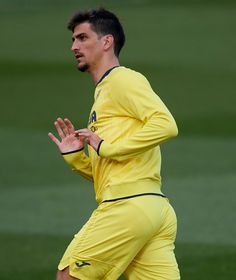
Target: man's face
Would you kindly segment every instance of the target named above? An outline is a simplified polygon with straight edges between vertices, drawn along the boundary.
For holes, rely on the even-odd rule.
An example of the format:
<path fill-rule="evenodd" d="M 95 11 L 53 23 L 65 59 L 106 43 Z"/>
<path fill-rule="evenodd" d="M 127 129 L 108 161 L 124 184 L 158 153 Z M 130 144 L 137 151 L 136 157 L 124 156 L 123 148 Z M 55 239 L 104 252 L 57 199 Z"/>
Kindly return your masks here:
<path fill-rule="evenodd" d="M 99 37 L 91 28 L 91 27 L 90 23 L 86 22 L 80 24 L 75 27 L 72 37 L 73 42 L 72 45 L 71 49 L 74 53 L 76 59 L 78 63 L 78 69 L 83 72 L 86 71 L 90 71 L 98 64 L 102 54 L 103 46 L 103 42 L 102 38 L 104 37 Z"/>

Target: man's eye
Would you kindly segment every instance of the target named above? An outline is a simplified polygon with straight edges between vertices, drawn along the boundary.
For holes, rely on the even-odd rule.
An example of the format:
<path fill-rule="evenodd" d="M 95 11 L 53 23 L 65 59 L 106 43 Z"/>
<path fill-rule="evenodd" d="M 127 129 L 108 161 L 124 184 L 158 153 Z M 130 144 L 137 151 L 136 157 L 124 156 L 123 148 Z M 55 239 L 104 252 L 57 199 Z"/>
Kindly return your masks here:
<path fill-rule="evenodd" d="M 85 35 L 81 35 L 80 38 L 81 41 L 85 41 L 87 38 L 87 36 Z"/>

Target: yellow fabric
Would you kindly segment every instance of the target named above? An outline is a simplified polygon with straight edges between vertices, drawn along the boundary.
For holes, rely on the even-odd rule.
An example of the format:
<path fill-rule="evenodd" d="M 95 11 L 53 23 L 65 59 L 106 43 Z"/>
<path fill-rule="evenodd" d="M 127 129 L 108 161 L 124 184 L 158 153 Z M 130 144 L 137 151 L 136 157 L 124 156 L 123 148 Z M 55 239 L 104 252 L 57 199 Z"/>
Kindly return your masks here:
<path fill-rule="evenodd" d="M 93 177 L 91 167 L 91 163 L 89 157 L 87 157 L 84 153 L 84 151 L 78 151 L 80 152 L 70 153 L 63 156 L 67 162 L 71 165 L 73 171 L 77 172 L 78 173 L 84 177 L 89 180 L 93 180 Z M 79 165 L 79 169 L 78 167 Z"/>
<path fill-rule="evenodd" d="M 122 273 L 126 274 L 128 280 L 176 280 L 180 279 L 179 272 L 174 253 L 174 244 L 177 226 L 175 213 L 167 199 L 159 196 L 148 195 L 112 202 L 106 202 L 99 205 L 83 228 L 74 238 L 64 254 L 58 267 L 59 271 L 69 266 L 70 275 L 78 279 L 89 280 L 101 279 L 106 280 L 117 280 Z"/>
<path fill-rule="evenodd" d="M 160 171 L 161 167 L 161 154 L 159 145 L 168 139 L 177 135 L 178 131 L 175 121 L 169 111 L 159 97 L 155 94 L 146 78 L 139 73 L 124 67 L 117 67 L 110 72 L 96 87 L 94 104 L 91 110 L 88 127 L 100 137 L 104 140 L 100 146 L 99 155 L 89 146 L 89 157 L 82 152 L 66 155 L 65 154 L 64 158 L 72 168 L 83 176 L 93 181 L 96 195 L 96 199 L 99 203 L 104 200 L 104 194 L 106 194 L 106 199 L 112 199 L 112 195 L 108 198 L 109 188 L 114 188 L 124 184 L 127 185 L 124 195 L 132 195 L 140 193 L 139 187 L 133 187 L 135 182 L 145 182 L 146 189 L 141 192 L 150 192 L 150 187 L 153 192 L 153 183 L 157 184 L 154 192 L 160 193 L 161 179 Z M 128 188 L 132 185 L 131 189 Z"/>

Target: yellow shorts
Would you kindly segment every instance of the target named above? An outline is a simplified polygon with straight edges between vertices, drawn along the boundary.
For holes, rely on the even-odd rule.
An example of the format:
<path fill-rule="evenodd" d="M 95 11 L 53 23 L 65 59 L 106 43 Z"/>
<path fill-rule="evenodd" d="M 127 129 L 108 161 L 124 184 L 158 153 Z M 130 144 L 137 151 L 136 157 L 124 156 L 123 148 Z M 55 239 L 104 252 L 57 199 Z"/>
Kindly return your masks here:
<path fill-rule="evenodd" d="M 175 212 L 166 198 L 152 195 L 147 195 L 111 202 L 104 202 L 94 211 L 89 220 L 76 235 L 68 247 L 58 266 L 59 271 L 69 266 L 70 275 L 78 279 L 87 280 L 113 280 L 118 279 L 121 274 L 125 274 L 128 280 L 176 280 L 180 279 L 178 267 L 174 253 L 174 244 L 177 225 Z"/>

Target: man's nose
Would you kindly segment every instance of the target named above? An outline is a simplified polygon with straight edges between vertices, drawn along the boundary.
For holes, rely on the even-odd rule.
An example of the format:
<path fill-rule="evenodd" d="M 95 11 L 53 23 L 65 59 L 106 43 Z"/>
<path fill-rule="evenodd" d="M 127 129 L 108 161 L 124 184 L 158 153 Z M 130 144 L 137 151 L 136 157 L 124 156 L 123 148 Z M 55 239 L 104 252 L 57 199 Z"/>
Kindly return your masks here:
<path fill-rule="evenodd" d="M 74 51 L 79 50 L 79 46 L 78 42 L 74 41 L 72 44 L 71 49 L 71 51 Z"/>

